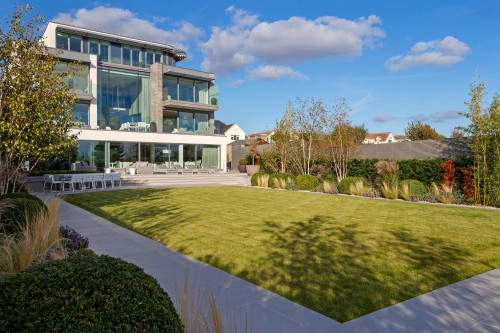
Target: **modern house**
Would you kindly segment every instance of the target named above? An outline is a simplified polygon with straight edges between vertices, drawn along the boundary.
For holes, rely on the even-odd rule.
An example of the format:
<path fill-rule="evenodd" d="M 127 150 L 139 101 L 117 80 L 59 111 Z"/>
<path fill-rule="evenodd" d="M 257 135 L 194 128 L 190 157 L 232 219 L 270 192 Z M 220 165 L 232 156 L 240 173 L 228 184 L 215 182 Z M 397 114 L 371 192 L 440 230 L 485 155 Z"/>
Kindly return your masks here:
<path fill-rule="evenodd" d="M 137 161 L 169 167 L 200 167 L 204 166 L 226 169 L 226 137 L 219 132 L 215 125 L 215 113 L 218 109 L 218 92 L 214 74 L 176 66 L 187 56 L 185 52 L 171 45 L 112 34 L 49 21 L 43 36 L 46 46 L 64 50 L 59 56 L 61 61 L 55 70 L 64 70 L 69 64 L 78 62 L 79 74 L 67 79 L 67 83 L 77 96 L 77 101 L 74 106 L 75 120 L 79 127 L 71 130 L 78 134 L 78 159 L 98 168 L 124 168 Z"/>
<path fill-rule="evenodd" d="M 363 144 L 379 144 L 395 142 L 396 141 L 394 137 L 391 132 L 385 132 L 381 133 L 368 133 L 365 138 L 363 142 Z"/>

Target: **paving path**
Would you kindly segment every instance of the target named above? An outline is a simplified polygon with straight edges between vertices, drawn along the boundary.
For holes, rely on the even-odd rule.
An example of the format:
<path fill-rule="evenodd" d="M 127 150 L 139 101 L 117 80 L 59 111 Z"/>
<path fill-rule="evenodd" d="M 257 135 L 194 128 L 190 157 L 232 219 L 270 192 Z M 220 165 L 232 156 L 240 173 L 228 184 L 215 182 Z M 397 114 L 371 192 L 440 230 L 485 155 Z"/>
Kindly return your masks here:
<path fill-rule="evenodd" d="M 208 290 L 217 297 L 217 302 L 225 317 L 227 323 L 236 323 L 239 328 L 238 332 L 244 332 L 244 326 L 250 327 L 250 332 L 282 333 L 339 332 L 366 333 L 389 332 L 500 332 L 500 268 L 485 273 L 386 308 L 342 324 L 257 286 L 199 261 L 191 258 L 70 204 L 63 202 L 60 208 L 61 224 L 70 226 L 89 239 L 91 248 L 98 254 L 105 254 L 124 259 L 141 267 L 149 274 L 155 277 L 174 300 L 183 284 L 187 271 L 190 289 Z"/>

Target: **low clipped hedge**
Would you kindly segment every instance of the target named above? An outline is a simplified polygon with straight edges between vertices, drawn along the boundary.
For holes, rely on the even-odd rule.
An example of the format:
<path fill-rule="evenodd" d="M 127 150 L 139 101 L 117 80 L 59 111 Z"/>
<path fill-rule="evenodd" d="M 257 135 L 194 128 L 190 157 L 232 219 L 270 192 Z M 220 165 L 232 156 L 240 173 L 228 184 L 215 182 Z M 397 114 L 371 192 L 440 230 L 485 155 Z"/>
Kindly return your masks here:
<path fill-rule="evenodd" d="M 258 172 L 254 174 L 253 174 L 251 178 L 251 185 L 253 186 L 257 186 L 257 181 L 259 177 L 263 175 L 267 175 L 267 173 L 263 172 Z"/>
<path fill-rule="evenodd" d="M 36 171 L 31 171 L 29 174 L 30 177 L 41 176 L 45 174 L 76 174 L 91 173 L 95 173 L 98 171 L 92 170 L 65 170 L 34 170 Z"/>
<path fill-rule="evenodd" d="M 337 186 L 339 193 L 345 194 L 349 194 L 349 189 L 351 185 L 359 181 L 363 181 L 365 184 L 365 186 L 367 182 L 366 181 L 363 177 L 346 177 L 342 181 L 341 180 Z"/>
<path fill-rule="evenodd" d="M 295 182 L 299 187 L 302 190 L 311 190 L 315 188 L 320 185 L 320 182 L 316 176 L 305 174 L 307 175 L 300 175 L 296 177 Z"/>
<path fill-rule="evenodd" d="M 9 198 L 11 202 L 10 203 L 13 207 L 8 208 L 1 216 L 0 231 L 7 234 L 14 234 L 20 232 L 26 225 L 30 221 L 36 217 L 42 211 L 47 211 L 47 208 L 41 199 L 35 196 L 25 193 L 9 193 L 0 196 L 0 200 L 2 199 Z"/>
<path fill-rule="evenodd" d="M 410 193 L 411 196 L 418 195 L 422 195 L 427 193 L 428 191 L 426 186 L 421 182 L 417 180 L 409 179 L 411 180 L 402 180 L 400 183 L 400 187 L 404 186 L 406 184 L 408 185 Z"/>
<path fill-rule="evenodd" d="M 183 332 L 183 326 L 168 294 L 162 289 L 154 278 L 148 275 L 140 268 L 125 261 L 107 256 L 78 255 L 62 260 L 58 260 L 36 265 L 18 274 L 0 279 L 0 302 L 4 315 L 0 317 L 0 332 L 167 332 L 172 333 Z"/>
<path fill-rule="evenodd" d="M 276 179 L 280 180 L 282 179 L 286 181 L 289 179 L 292 181 L 295 181 L 295 176 L 291 173 L 274 173 L 269 176 L 269 181 L 268 183 L 270 188 L 275 188 L 274 180 Z"/>

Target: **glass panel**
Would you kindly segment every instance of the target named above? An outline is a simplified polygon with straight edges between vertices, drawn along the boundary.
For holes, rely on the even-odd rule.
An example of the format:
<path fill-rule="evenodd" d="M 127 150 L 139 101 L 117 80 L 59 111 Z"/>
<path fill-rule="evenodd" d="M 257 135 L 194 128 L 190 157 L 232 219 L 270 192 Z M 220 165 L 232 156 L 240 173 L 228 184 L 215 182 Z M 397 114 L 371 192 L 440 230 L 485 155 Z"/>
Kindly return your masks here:
<path fill-rule="evenodd" d="M 105 142 L 101 141 L 84 141 L 78 140 L 78 153 L 77 160 L 83 161 L 87 162 L 90 166 L 96 166 L 99 168 L 103 168 L 105 159 Z"/>
<path fill-rule="evenodd" d="M 76 103 L 73 107 L 74 119 L 75 122 L 85 124 L 83 125 L 88 125 L 89 111 L 89 105 L 87 104 Z"/>
<path fill-rule="evenodd" d="M 219 167 L 219 146 L 213 145 L 198 145 L 197 158 L 199 160 L 201 159 L 201 166 L 208 167 L 215 167 L 215 168 Z M 199 154 L 201 149 L 201 158 L 200 158 Z"/>
<path fill-rule="evenodd" d="M 132 49 L 132 66 L 136 66 L 139 67 L 140 65 L 140 49 L 134 49 L 136 48 Z"/>
<path fill-rule="evenodd" d="M 168 57 L 166 52 L 163 52 L 163 56 L 162 61 L 163 64 L 168 64 Z"/>
<path fill-rule="evenodd" d="M 180 155 L 182 155 L 183 151 L 182 145 L 176 144 L 170 144 L 170 152 L 168 155 L 168 167 L 181 166 L 182 166 L 182 161 L 183 161 Z"/>
<path fill-rule="evenodd" d="M 208 114 L 204 113 L 195 113 L 195 125 L 196 131 L 202 132 L 203 133 L 207 133 L 209 128 L 208 127 Z"/>
<path fill-rule="evenodd" d="M 82 37 L 76 36 L 70 36 L 70 50 L 72 51 L 81 52 Z"/>
<path fill-rule="evenodd" d="M 111 61 L 112 63 L 121 64 L 121 45 L 119 44 L 111 43 L 110 51 L 111 57 Z"/>
<path fill-rule="evenodd" d="M 177 111 L 173 111 L 169 110 L 168 111 L 164 111 L 163 120 L 163 132 L 166 133 L 172 133 L 172 132 L 176 127 L 177 129 L 177 117 L 178 115 Z"/>
<path fill-rule="evenodd" d="M 63 33 L 57 33 L 56 36 L 56 48 L 65 49 L 63 50 L 68 50 L 68 35 Z"/>
<path fill-rule="evenodd" d="M 193 113 L 189 112 L 179 112 L 179 128 L 181 131 L 183 130 L 191 132 L 195 131 L 194 130 L 194 118 Z"/>
<path fill-rule="evenodd" d="M 129 47 L 125 47 L 125 45 L 122 49 L 123 53 L 123 64 L 126 65 L 130 66 L 131 64 L 131 49 Z"/>
<path fill-rule="evenodd" d="M 197 103 L 208 104 L 208 82 L 200 81 L 195 81 L 195 102 Z"/>
<path fill-rule="evenodd" d="M 109 44 L 105 42 L 100 42 L 100 60 L 105 62 L 109 62 Z"/>
<path fill-rule="evenodd" d="M 125 142 L 109 142 L 109 162 L 119 168 L 124 168 L 128 167 L 133 163 L 139 160 L 138 157 L 138 152 L 139 152 L 137 143 Z"/>
<path fill-rule="evenodd" d="M 157 63 L 161 63 L 161 61 L 162 53 L 160 52 L 155 52 L 154 58 L 154 62 Z"/>
<path fill-rule="evenodd" d="M 213 85 L 209 88 L 209 96 L 210 104 L 213 105 L 218 105 L 218 86 L 214 85 Z"/>
<path fill-rule="evenodd" d="M 98 100 L 98 118 L 104 117 L 109 125 L 112 117 L 114 122 L 121 126 L 126 123 L 135 122 L 149 122 L 149 77 L 147 74 L 134 71 L 125 71 L 105 69 L 98 69 L 98 96 L 101 96 Z"/>
<path fill-rule="evenodd" d="M 151 50 L 147 50 L 146 53 L 146 61 L 145 65 L 147 66 L 151 66 L 149 65 L 153 64 L 154 60 L 154 52 Z"/>
<path fill-rule="evenodd" d="M 196 145 L 189 144 L 185 144 L 184 146 L 183 144 L 183 155 L 184 167 L 195 167 L 196 165 Z"/>
<path fill-rule="evenodd" d="M 68 77 L 68 84 L 71 89 L 78 89 L 86 93 L 90 93 L 89 84 L 89 66 L 81 64 L 71 64 L 71 68 L 75 70 L 75 74 Z"/>
<path fill-rule="evenodd" d="M 179 78 L 179 100 L 184 101 L 193 102 L 194 100 L 193 84 L 193 80 Z"/>
<path fill-rule="evenodd" d="M 82 52 L 86 54 L 90 53 L 88 51 L 88 38 L 84 37 L 83 36 L 83 41 L 82 45 L 83 47 Z"/>
<path fill-rule="evenodd" d="M 164 76 L 163 83 L 163 100 L 178 100 L 178 95 L 177 78 L 175 77 L 168 76 Z"/>
<path fill-rule="evenodd" d="M 96 55 L 99 54 L 99 42 L 96 40 L 90 40 L 89 43 L 89 53 L 92 54 Z"/>

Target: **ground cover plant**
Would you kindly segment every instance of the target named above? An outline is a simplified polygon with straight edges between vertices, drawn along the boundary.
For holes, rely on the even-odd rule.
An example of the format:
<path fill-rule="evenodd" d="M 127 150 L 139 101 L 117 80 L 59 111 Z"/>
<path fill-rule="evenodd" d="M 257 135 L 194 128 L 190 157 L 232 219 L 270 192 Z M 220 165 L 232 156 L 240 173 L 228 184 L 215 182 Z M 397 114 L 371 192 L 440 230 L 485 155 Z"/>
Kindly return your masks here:
<path fill-rule="evenodd" d="M 256 188 L 222 187 L 196 187 L 192 188 L 124 190 L 67 195 L 66 200 L 182 252 L 248 280 L 339 321 L 345 321 L 500 266 L 500 211 L 467 207 L 447 206 L 287 191 L 272 191 Z"/>

